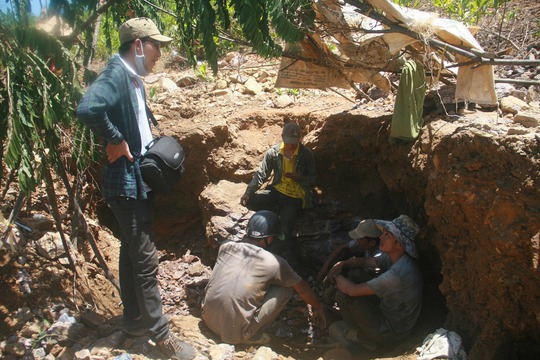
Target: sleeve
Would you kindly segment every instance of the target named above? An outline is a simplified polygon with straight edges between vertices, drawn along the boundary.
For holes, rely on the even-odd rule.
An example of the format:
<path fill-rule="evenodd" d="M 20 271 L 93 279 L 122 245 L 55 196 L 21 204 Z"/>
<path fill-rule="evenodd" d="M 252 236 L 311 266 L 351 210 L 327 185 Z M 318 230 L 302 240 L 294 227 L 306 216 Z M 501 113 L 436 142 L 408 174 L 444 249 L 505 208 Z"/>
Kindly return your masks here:
<path fill-rule="evenodd" d="M 306 147 L 302 145 L 303 149 L 305 165 L 305 173 L 300 174 L 302 175 L 301 184 L 305 187 L 311 187 L 315 185 L 316 179 L 316 167 L 314 155 L 312 151 Z"/>
<path fill-rule="evenodd" d="M 122 134 L 109 118 L 110 111 L 118 102 L 122 93 L 124 93 L 120 87 L 121 81 L 119 72 L 106 69 L 88 89 L 78 105 L 77 110 L 77 116 L 80 121 L 88 127 L 99 137 L 105 139 L 108 143 L 115 144 L 120 144 L 124 139 Z"/>
<path fill-rule="evenodd" d="M 286 287 L 292 287 L 298 284 L 302 279 L 292 268 L 285 259 L 277 255 L 275 255 L 278 262 L 278 267 L 276 272 L 275 281 L 275 285 L 280 285 Z"/>
<path fill-rule="evenodd" d="M 261 187 L 263 183 L 267 181 L 271 174 L 274 169 L 273 153 L 274 149 L 272 147 L 266 151 L 263 160 L 257 171 L 254 175 L 252 179 L 247 188 L 246 193 L 250 195 L 250 196 L 257 191 Z"/>
<path fill-rule="evenodd" d="M 401 288 L 400 283 L 400 278 L 391 270 L 385 272 L 379 276 L 365 283 L 375 292 L 378 297 L 382 298 L 394 292 L 399 290 Z"/>

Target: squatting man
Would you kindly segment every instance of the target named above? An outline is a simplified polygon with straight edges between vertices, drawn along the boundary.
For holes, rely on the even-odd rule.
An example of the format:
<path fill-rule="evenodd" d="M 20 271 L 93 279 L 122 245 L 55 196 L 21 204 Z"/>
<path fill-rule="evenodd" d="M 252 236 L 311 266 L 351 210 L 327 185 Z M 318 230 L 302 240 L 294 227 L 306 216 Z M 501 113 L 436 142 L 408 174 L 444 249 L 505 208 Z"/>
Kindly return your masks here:
<path fill-rule="evenodd" d="M 213 272 L 205 291 L 205 295 L 202 305 L 202 317 L 207 326 L 220 337 L 223 342 L 233 344 L 265 344 L 271 340 L 270 336 L 263 332 L 264 328 L 274 320 L 285 307 L 292 295 L 294 290 L 304 302 L 311 306 L 315 327 L 326 328 L 326 319 L 322 305 L 308 283 L 299 276 L 283 258 L 266 250 L 275 241 L 280 241 L 284 238 L 278 216 L 271 211 L 262 210 L 255 213 L 248 222 L 245 236 L 242 241 L 227 241 L 220 246 Z"/>
<path fill-rule="evenodd" d="M 277 214 L 281 222 L 281 226 L 286 241 L 273 244 L 269 250 L 284 257 L 298 271 L 301 252 L 298 244 L 293 237 L 293 229 L 298 218 L 303 209 L 312 208 L 312 188 L 315 183 L 316 175 L 316 167 L 313 152 L 301 143 L 302 131 L 297 123 L 288 123 L 283 126 L 282 133 L 282 141 L 267 150 L 261 163 L 247 187 L 245 192 L 241 198 L 240 203 L 252 211 L 269 210 Z M 273 176 L 271 183 L 263 189 L 260 188 Z"/>

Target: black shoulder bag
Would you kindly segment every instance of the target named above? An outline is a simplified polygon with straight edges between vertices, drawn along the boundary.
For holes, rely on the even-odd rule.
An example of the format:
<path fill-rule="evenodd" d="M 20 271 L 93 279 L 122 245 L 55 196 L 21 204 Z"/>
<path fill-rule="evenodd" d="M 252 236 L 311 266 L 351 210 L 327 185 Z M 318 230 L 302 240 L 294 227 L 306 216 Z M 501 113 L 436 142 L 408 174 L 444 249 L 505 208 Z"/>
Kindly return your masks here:
<path fill-rule="evenodd" d="M 154 192 L 164 194 L 171 192 L 184 173 L 185 169 L 183 165 L 185 155 L 182 147 L 178 141 L 170 136 L 158 136 L 145 146 L 147 150 L 145 154 L 140 158 L 140 168 L 143 179 Z M 160 130 L 157 121 L 149 109 L 146 106 L 147 115 L 157 129 Z"/>

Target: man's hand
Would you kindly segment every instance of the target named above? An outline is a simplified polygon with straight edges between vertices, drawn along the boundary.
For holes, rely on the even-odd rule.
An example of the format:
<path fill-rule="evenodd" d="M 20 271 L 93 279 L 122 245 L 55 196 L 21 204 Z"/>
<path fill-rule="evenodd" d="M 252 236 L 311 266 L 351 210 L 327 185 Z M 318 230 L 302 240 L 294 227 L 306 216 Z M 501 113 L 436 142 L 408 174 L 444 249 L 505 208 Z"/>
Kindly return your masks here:
<path fill-rule="evenodd" d="M 116 145 L 108 143 L 106 147 L 107 158 L 108 160 L 111 164 L 123 156 L 126 156 L 129 161 L 133 163 L 134 159 L 129 149 L 129 147 L 126 141 L 125 140 L 120 143 L 121 144 Z"/>
<path fill-rule="evenodd" d="M 334 279 L 335 276 L 341 273 L 343 268 L 345 264 L 345 262 L 341 261 L 337 263 L 331 268 L 323 282 L 324 285 L 333 284 L 335 280 Z"/>
<path fill-rule="evenodd" d="M 313 306 L 312 308 L 313 324 L 320 329 L 325 329 L 327 324 L 326 323 L 326 317 L 322 306 L 316 310 Z"/>
<path fill-rule="evenodd" d="M 240 204 L 244 206 L 246 206 L 248 201 L 249 201 L 250 196 L 246 193 L 241 197 L 240 202 Z"/>

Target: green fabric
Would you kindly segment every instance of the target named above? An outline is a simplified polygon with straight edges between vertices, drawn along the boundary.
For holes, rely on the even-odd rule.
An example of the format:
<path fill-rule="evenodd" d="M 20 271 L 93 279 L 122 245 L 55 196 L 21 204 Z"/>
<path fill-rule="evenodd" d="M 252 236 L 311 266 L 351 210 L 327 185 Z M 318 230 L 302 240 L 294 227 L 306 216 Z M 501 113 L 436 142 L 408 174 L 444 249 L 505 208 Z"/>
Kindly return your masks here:
<path fill-rule="evenodd" d="M 423 107 L 426 90 L 425 76 L 423 66 L 413 60 L 408 60 L 403 66 L 395 104 L 394 113 L 392 119 L 391 131 L 390 136 L 396 138 L 407 140 L 412 140 L 416 139 L 423 124 Z"/>

